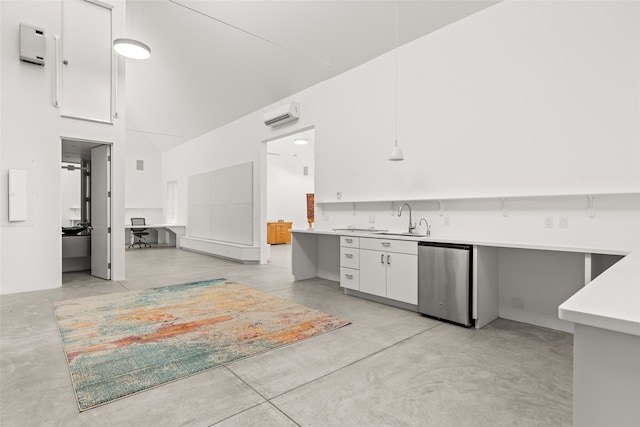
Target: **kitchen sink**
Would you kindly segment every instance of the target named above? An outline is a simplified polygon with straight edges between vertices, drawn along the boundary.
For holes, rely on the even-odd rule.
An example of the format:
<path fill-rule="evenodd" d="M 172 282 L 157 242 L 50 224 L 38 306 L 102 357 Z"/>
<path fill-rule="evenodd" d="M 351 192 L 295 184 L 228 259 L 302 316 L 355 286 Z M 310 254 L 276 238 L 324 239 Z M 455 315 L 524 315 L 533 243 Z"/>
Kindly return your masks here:
<path fill-rule="evenodd" d="M 399 232 L 378 232 L 374 234 L 382 235 L 399 236 L 404 236 L 423 237 L 427 237 L 423 234 L 415 233 L 403 232 L 405 233 Z"/>
<path fill-rule="evenodd" d="M 346 228 L 334 228 L 333 231 L 341 231 L 358 232 L 362 232 L 379 233 L 387 231 L 388 230 L 383 230 L 371 228 L 359 228 L 350 227 Z"/>

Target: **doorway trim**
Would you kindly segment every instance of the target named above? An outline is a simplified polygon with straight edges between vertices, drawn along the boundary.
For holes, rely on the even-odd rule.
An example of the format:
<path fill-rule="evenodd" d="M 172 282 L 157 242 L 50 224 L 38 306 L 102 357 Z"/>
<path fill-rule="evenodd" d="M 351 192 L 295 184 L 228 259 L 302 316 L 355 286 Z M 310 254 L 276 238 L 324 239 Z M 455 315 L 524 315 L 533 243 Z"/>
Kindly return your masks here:
<path fill-rule="evenodd" d="M 261 263 L 265 265 L 270 257 L 270 246 L 267 242 L 267 229 L 266 225 L 268 220 L 267 215 L 267 205 L 268 201 L 267 188 L 268 172 L 267 168 L 268 150 L 268 143 L 277 140 L 305 132 L 310 130 L 314 131 L 316 141 L 318 128 L 314 123 L 306 126 L 293 128 L 285 132 L 267 138 L 260 141 L 260 177 L 259 181 L 260 223 L 259 231 L 261 251 Z M 314 178 L 314 189 L 315 187 L 315 176 Z"/>
<path fill-rule="evenodd" d="M 72 137 L 60 136 L 60 163 L 68 163 L 71 159 L 73 164 L 77 159 L 88 156 L 91 157 L 91 149 L 101 146 L 109 146 L 108 169 L 108 188 L 110 201 L 107 208 L 108 228 L 108 247 L 107 251 L 108 259 L 108 279 L 104 280 L 113 280 L 114 260 L 114 251 L 113 209 L 114 205 L 113 200 L 113 168 L 113 152 L 114 144 L 110 141 L 92 140 L 94 139 Z M 63 237 L 61 233 L 60 242 L 61 247 Z M 59 187 L 60 194 L 63 188 Z M 64 153 L 71 155 L 65 157 Z M 57 214 L 60 215 L 60 207 Z M 91 193 L 90 197 L 94 197 Z M 57 222 L 61 223 L 61 219 Z"/>

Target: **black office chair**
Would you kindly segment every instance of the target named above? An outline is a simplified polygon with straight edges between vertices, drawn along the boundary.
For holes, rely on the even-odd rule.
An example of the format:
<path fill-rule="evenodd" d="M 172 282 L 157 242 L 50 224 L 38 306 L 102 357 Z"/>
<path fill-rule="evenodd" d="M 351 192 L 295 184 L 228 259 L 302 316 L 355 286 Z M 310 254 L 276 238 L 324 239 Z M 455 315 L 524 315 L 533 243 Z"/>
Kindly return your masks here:
<path fill-rule="evenodd" d="M 131 228 L 131 232 L 136 239 L 133 243 L 129 245 L 129 248 L 133 248 L 136 244 L 141 249 L 143 244 L 146 247 L 150 247 L 150 245 L 142 240 L 142 236 L 150 235 L 146 228 Z M 132 226 L 138 226 L 142 225 L 142 226 L 146 225 L 145 218 L 131 218 L 131 222 Z"/>

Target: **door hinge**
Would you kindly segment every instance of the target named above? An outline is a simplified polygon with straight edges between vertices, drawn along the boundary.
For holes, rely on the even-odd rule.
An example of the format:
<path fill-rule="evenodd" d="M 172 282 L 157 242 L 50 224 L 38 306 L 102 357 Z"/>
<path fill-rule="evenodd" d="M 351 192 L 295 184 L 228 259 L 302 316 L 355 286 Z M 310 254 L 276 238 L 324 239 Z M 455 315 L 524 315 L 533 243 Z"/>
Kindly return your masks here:
<path fill-rule="evenodd" d="M 86 202 L 90 202 L 91 201 L 90 197 L 86 197 L 85 200 Z"/>
<path fill-rule="evenodd" d="M 109 154 L 107 157 L 107 161 L 111 161 L 111 157 Z"/>
<path fill-rule="evenodd" d="M 107 231 L 108 234 L 111 233 L 111 227 L 109 227 L 108 226 Z"/>
<path fill-rule="evenodd" d="M 111 263 L 108 263 L 107 266 L 108 269 L 111 269 Z"/>
<path fill-rule="evenodd" d="M 111 197 L 111 191 L 108 191 L 107 193 L 107 197 Z"/>

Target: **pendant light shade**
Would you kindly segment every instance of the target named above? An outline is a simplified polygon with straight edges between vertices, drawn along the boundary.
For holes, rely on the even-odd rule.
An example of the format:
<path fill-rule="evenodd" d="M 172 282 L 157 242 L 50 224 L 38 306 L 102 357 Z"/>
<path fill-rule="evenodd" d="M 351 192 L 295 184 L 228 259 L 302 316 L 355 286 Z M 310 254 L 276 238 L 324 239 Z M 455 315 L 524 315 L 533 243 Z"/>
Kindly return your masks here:
<path fill-rule="evenodd" d="M 388 159 L 390 161 L 400 161 L 404 160 L 404 157 L 402 151 L 398 145 L 397 144 L 397 139 L 396 142 L 390 155 Z"/>
<path fill-rule="evenodd" d="M 119 38 L 114 40 L 113 45 L 114 50 L 119 54 L 128 58 L 135 59 L 146 59 L 150 57 L 151 53 L 149 46 L 139 41 L 133 39 L 123 38 Z"/>

